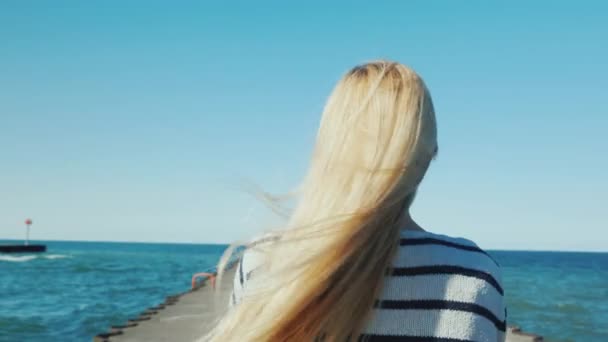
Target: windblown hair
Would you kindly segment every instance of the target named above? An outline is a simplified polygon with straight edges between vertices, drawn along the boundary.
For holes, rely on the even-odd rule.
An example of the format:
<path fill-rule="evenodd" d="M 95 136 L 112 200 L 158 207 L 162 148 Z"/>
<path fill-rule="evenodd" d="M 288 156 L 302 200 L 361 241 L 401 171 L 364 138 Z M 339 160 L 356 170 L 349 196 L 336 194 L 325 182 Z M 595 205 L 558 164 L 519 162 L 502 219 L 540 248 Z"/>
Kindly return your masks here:
<path fill-rule="evenodd" d="M 354 67 L 337 84 L 325 106 L 309 170 L 299 190 L 297 202 L 284 227 L 249 249 L 264 257 L 259 268 L 248 283 L 241 302 L 229 310 L 204 340 L 216 342 L 237 341 L 313 341 L 321 337 L 323 341 L 346 341 L 358 338 L 364 329 L 398 246 L 400 233 L 419 184 L 437 150 L 436 123 L 431 97 L 421 78 L 411 69 L 395 62 L 379 61 Z"/>

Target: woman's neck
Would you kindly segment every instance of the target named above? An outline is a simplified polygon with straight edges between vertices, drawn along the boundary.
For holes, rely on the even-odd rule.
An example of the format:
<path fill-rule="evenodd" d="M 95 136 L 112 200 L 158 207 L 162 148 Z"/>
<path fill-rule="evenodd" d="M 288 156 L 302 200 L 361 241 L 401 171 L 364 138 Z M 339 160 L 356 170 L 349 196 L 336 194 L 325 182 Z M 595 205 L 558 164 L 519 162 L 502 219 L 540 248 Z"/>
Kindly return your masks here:
<path fill-rule="evenodd" d="M 425 231 L 424 229 L 413 220 L 409 212 L 408 211 L 403 218 L 402 225 L 401 223 L 402 230 L 415 231 Z"/>

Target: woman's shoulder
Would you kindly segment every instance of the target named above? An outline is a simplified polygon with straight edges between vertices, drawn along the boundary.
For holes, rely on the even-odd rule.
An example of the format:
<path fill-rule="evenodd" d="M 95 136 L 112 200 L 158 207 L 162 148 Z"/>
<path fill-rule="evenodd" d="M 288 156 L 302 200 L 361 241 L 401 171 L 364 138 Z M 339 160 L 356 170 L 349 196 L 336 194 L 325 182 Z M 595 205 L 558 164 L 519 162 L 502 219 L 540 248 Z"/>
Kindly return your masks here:
<path fill-rule="evenodd" d="M 401 236 L 400 247 L 395 263 L 395 268 L 405 275 L 427 275 L 427 280 L 431 279 L 447 286 L 463 286 L 456 293 L 473 292 L 483 293 L 485 297 L 490 297 L 486 306 L 499 310 L 503 305 L 503 294 L 502 271 L 498 263 L 491 254 L 479 247 L 476 243 L 469 239 L 461 237 L 455 237 L 424 231 L 403 231 Z"/>
<path fill-rule="evenodd" d="M 422 239 L 437 240 L 449 243 L 457 244 L 470 247 L 481 249 L 475 242 L 469 239 L 462 237 L 456 237 L 442 234 L 434 233 L 429 231 L 415 230 L 403 230 L 401 236 L 406 239 Z"/>
<path fill-rule="evenodd" d="M 380 301 L 400 302 L 404 311 L 399 313 L 399 320 L 411 313 L 411 320 L 421 326 L 431 321 L 434 331 L 445 331 L 445 334 L 455 334 L 454 322 L 467 322 L 467 329 L 458 330 L 458 338 L 464 340 L 489 340 L 491 335 L 493 340 L 499 340 L 505 330 L 506 314 L 500 268 L 491 256 L 470 239 L 445 235 L 424 231 L 410 231 L 404 230 L 401 235 L 398 252 L 394 262 L 391 274 L 385 281 L 385 287 L 379 298 Z M 377 326 L 387 326 L 383 320 L 390 316 L 396 315 L 395 310 L 378 311 L 375 317 Z M 426 310 L 412 313 L 411 308 L 419 308 L 424 306 Z"/>
<path fill-rule="evenodd" d="M 267 245 L 268 244 L 274 242 L 277 238 L 273 235 L 269 233 L 261 234 L 252 238 L 249 242 L 244 245 L 240 259 L 240 266 L 245 274 L 248 275 L 258 268 L 264 263 L 266 255 L 265 255 L 264 251 Z"/>
<path fill-rule="evenodd" d="M 492 255 L 480 247 L 473 241 L 469 239 L 461 237 L 456 237 L 424 231 L 403 230 L 401 236 L 400 247 L 402 247 L 401 253 L 405 262 L 417 264 L 424 264 L 431 263 L 455 267 L 476 269 L 494 275 L 499 282 L 501 279 L 501 273 L 500 266 Z"/>

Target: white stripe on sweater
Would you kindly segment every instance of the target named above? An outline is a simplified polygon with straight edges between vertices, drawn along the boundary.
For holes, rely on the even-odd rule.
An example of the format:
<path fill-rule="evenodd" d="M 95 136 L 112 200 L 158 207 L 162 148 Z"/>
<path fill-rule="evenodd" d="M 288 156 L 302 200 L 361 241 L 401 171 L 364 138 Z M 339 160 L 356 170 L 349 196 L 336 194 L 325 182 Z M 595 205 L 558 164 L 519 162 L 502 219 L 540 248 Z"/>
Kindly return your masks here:
<path fill-rule="evenodd" d="M 488 309 L 500 320 L 505 320 L 505 313 L 502 306 L 503 302 L 502 297 L 495 288 L 483 280 L 466 276 L 441 274 L 442 275 L 425 275 L 410 277 L 387 277 L 379 299 L 382 300 L 445 300 L 459 302 L 475 303 Z"/>
<path fill-rule="evenodd" d="M 365 331 L 366 334 L 423 336 L 430 336 L 444 338 L 453 338 L 466 340 L 483 341 L 497 341 L 498 331 L 492 322 L 481 316 L 467 312 L 444 310 L 396 310 L 376 309 Z"/>

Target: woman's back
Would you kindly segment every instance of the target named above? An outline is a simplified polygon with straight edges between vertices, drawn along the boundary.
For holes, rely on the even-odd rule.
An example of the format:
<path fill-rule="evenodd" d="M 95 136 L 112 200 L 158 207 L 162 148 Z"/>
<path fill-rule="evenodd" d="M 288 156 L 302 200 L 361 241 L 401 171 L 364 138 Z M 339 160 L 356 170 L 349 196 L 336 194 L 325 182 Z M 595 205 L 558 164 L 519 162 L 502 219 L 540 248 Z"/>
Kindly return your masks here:
<path fill-rule="evenodd" d="M 471 242 L 422 232 L 410 215 L 410 208 L 428 168 L 438 151 L 437 130 L 435 111 L 429 90 L 416 72 L 401 64 L 388 61 L 377 61 L 355 67 L 346 73 L 336 85 L 324 108 L 308 172 L 299 186 L 292 211 L 278 211 L 287 215 L 284 226 L 270 233 L 271 239 L 261 242 L 244 257 L 235 292 L 235 302 L 242 294 L 240 286 L 251 272 L 252 252 L 259 251 L 263 256 L 258 275 L 254 272 L 240 303 L 229 310 L 206 338 L 212 342 L 241 341 L 285 342 L 289 341 L 304 342 L 321 338 L 327 342 L 342 342 L 363 336 L 378 341 L 495 341 L 503 339 L 505 322 L 498 266 Z M 265 196 L 276 210 L 275 196 Z"/>
<path fill-rule="evenodd" d="M 415 230 L 402 230 L 399 248 L 391 266 L 391 273 L 387 276 L 368 323 L 363 331 L 363 337 L 370 341 L 503 341 L 505 336 L 506 320 L 506 311 L 504 303 L 500 267 L 489 255 L 470 240 Z M 253 250 L 245 253 L 234 280 L 234 289 L 231 305 L 238 304 L 250 278 L 261 275 L 254 272 L 263 259 Z"/>

